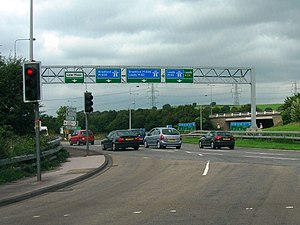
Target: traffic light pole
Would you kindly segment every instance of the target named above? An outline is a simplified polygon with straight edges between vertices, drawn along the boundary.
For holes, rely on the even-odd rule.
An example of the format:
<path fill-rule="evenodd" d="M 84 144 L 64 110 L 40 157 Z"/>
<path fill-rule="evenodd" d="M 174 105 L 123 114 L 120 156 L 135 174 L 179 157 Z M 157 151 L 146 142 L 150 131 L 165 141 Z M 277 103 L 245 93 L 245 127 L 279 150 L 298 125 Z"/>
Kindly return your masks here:
<path fill-rule="evenodd" d="M 89 113 L 86 112 L 85 115 L 86 132 L 86 156 L 89 156 L 89 137 L 88 122 L 88 117 Z"/>
<path fill-rule="evenodd" d="M 40 155 L 40 132 L 39 113 L 39 102 L 37 101 L 38 102 L 34 102 L 35 120 L 35 125 L 36 143 L 36 155 L 37 173 L 37 181 L 41 181 L 41 174 Z M 29 54 L 29 61 L 33 62 L 34 61 L 33 58 L 33 0 L 30 0 L 30 35 Z"/>

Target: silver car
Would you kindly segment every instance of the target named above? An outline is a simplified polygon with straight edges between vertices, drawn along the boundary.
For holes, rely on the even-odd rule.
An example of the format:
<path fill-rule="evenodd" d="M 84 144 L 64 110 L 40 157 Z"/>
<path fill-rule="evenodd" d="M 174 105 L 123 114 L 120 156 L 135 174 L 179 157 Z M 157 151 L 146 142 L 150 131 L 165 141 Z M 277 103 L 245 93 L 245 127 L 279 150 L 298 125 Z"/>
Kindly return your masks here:
<path fill-rule="evenodd" d="M 156 127 L 158 128 L 154 128 L 149 132 L 148 132 L 144 139 L 144 147 L 147 148 L 150 146 L 155 146 L 160 149 L 161 148 L 171 147 L 175 147 L 180 150 L 182 142 L 182 138 L 179 132 L 175 128 L 161 127 Z"/>

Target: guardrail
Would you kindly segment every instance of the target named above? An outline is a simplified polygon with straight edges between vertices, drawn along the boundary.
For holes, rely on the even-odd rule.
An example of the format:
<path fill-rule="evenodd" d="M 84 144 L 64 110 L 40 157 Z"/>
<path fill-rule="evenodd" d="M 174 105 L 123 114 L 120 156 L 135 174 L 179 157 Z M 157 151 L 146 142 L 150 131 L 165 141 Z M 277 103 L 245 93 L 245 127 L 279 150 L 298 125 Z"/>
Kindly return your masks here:
<path fill-rule="evenodd" d="M 18 156 L 10 158 L 0 160 L 0 166 L 2 166 L 17 163 L 32 160 L 36 159 L 36 154 L 28 154 L 26 155 Z M 41 157 L 49 156 L 50 155 L 54 154 L 59 151 L 63 148 L 60 144 L 61 138 L 58 138 L 47 143 L 54 148 L 47 150 L 41 152 Z"/>
<path fill-rule="evenodd" d="M 287 140 L 291 140 L 300 141 L 300 132 L 294 131 L 296 132 L 290 131 L 265 131 L 261 129 L 255 129 L 257 130 L 241 131 L 230 131 L 236 138 L 247 139 L 270 139 Z M 199 137 L 207 133 L 209 131 L 203 130 L 198 130 L 182 136 L 191 137 Z"/>

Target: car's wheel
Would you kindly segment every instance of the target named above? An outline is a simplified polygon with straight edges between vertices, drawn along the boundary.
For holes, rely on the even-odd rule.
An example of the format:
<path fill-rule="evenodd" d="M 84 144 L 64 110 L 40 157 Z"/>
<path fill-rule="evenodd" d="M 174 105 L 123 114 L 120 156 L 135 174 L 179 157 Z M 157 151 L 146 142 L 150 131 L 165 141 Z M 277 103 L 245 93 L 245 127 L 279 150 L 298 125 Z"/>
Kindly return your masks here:
<path fill-rule="evenodd" d="M 216 149 L 215 143 L 212 141 L 211 143 L 211 147 L 212 149 Z"/>
<path fill-rule="evenodd" d="M 204 147 L 202 141 L 199 141 L 199 148 L 203 148 Z"/>
<path fill-rule="evenodd" d="M 182 147 L 180 146 L 176 146 L 176 149 L 180 149 Z"/>
<path fill-rule="evenodd" d="M 91 145 L 94 145 L 94 141 L 93 142 L 92 140 Z"/>
<path fill-rule="evenodd" d="M 147 142 L 148 141 L 144 141 L 144 147 L 146 148 L 150 147 L 149 146 Z"/>
<path fill-rule="evenodd" d="M 139 149 L 138 145 L 137 147 L 134 147 L 134 150 L 138 150 Z"/>
<path fill-rule="evenodd" d="M 101 144 L 102 150 L 106 150 L 106 148 L 104 144 L 103 143 Z"/>
<path fill-rule="evenodd" d="M 157 148 L 160 149 L 162 148 L 161 144 L 158 140 L 157 144 Z"/>
<path fill-rule="evenodd" d="M 234 145 L 228 147 L 231 149 L 234 149 Z"/>
<path fill-rule="evenodd" d="M 79 146 L 80 145 L 80 141 L 77 141 L 77 145 Z"/>
<path fill-rule="evenodd" d="M 74 144 L 70 141 L 71 142 L 69 142 L 71 146 Z"/>

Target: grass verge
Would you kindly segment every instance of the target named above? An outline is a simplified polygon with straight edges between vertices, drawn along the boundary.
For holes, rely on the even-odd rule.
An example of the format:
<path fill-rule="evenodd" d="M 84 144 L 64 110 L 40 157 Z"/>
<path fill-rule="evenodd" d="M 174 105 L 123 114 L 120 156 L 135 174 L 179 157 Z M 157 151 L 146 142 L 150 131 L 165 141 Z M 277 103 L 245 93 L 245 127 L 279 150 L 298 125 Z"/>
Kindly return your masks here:
<path fill-rule="evenodd" d="M 273 149 L 292 150 L 295 150 L 300 151 L 300 144 L 299 142 L 291 141 L 287 141 L 267 140 L 253 140 L 241 139 L 237 139 L 236 142 L 236 147 L 250 148 L 254 148 Z M 183 139 L 183 143 L 194 144 L 198 144 L 199 138 L 193 137 L 184 137 Z"/>

